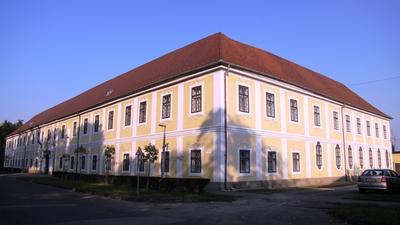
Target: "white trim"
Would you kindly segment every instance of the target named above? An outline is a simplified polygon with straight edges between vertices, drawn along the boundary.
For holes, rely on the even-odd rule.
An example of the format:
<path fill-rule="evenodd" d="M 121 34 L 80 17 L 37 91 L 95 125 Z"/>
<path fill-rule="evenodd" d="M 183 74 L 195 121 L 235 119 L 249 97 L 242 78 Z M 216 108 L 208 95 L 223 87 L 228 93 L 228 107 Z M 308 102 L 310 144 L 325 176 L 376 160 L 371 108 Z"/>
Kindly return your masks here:
<path fill-rule="evenodd" d="M 177 142 L 177 178 L 182 177 L 183 159 L 184 158 L 183 151 L 183 138 L 182 136 L 178 136 L 176 140 Z"/>
<path fill-rule="evenodd" d="M 151 133 L 155 133 L 156 131 L 156 126 L 158 126 L 156 119 L 157 105 L 157 91 L 153 91 L 155 92 L 152 92 L 151 108 L 151 112 L 148 112 L 147 110 L 146 114 L 151 113 L 151 122 L 150 120 L 151 128 Z M 147 123 L 147 120 L 146 121 Z"/>
<path fill-rule="evenodd" d="M 101 113 L 95 113 L 97 114 L 93 114 L 93 125 L 91 129 L 92 131 L 92 135 L 95 134 L 96 134 L 100 133 L 101 129 L 100 114 Z M 100 117 L 99 118 L 99 122 L 98 131 L 93 130 L 95 129 L 95 124 L 96 118 L 95 120 L 96 116 Z"/>
<path fill-rule="evenodd" d="M 251 89 L 251 85 L 243 82 L 241 81 L 236 81 L 236 104 L 237 102 L 236 112 L 238 115 L 242 115 L 250 117 L 252 117 L 253 114 L 251 108 Z M 247 87 L 248 89 L 249 96 L 248 97 L 249 103 L 249 107 L 248 105 L 249 112 L 241 112 L 239 109 L 240 100 L 239 99 L 239 88 L 240 86 Z"/>
<path fill-rule="evenodd" d="M 281 120 L 280 118 L 281 124 L 281 129 L 283 133 L 285 133 L 287 132 L 287 128 L 286 123 L 287 125 L 286 110 L 286 98 L 285 91 L 283 89 L 279 89 L 280 93 L 280 104 Z"/>
<path fill-rule="evenodd" d="M 295 97 L 294 97 L 289 94 L 288 97 L 288 101 L 289 117 L 289 123 L 292 124 L 298 125 L 301 124 L 300 121 L 300 114 L 299 99 Z M 291 100 L 295 100 L 297 104 L 297 120 L 299 121 L 293 121 L 291 117 Z"/>
<path fill-rule="evenodd" d="M 326 138 L 329 139 L 330 139 L 331 135 L 330 124 L 331 119 L 330 121 L 329 111 L 328 107 L 329 107 L 327 102 L 324 103 L 325 122 L 325 126 Z"/>
<path fill-rule="evenodd" d="M 304 109 L 303 107 L 304 115 L 304 131 L 306 136 L 309 136 L 310 134 L 310 129 L 309 118 L 309 114 L 308 97 L 306 96 L 303 97 L 303 101 Z M 300 117 L 299 115 L 298 117 Z M 298 107 L 299 109 L 299 106 Z M 300 113 L 299 114 L 300 116 Z"/>
<path fill-rule="evenodd" d="M 302 167 L 301 158 L 302 160 L 301 152 L 297 150 L 292 150 L 290 151 L 291 159 L 291 174 L 294 175 L 300 175 L 302 172 Z M 299 171 L 294 171 L 294 166 L 293 153 L 298 153 L 299 155 Z"/>
<path fill-rule="evenodd" d="M 125 104 L 123 108 L 124 108 L 123 113 L 122 111 L 123 117 L 122 116 L 123 120 L 123 124 L 122 126 L 124 129 L 132 127 L 133 121 L 133 116 L 132 118 L 133 112 L 133 104 L 131 103 L 127 103 L 129 104 Z M 127 107 L 131 106 L 129 107 L 131 107 L 131 113 L 130 111 L 131 116 L 130 121 L 130 125 L 126 125 L 126 111 Z"/>
<path fill-rule="evenodd" d="M 169 121 L 171 121 L 173 118 L 173 92 L 171 91 L 167 91 L 160 95 L 160 119 L 159 117 L 160 122 Z M 164 96 L 168 96 L 166 95 L 170 95 L 170 110 L 169 115 L 171 115 L 167 118 L 164 118 L 163 120 L 162 116 L 163 104 L 163 100 Z"/>
<path fill-rule="evenodd" d="M 322 121 L 322 106 L 319 104 L 312 103 L 312 119 L 313 117 L 312 124 L 313 128 L 317 129 L 321 129 L 323 128 L 322 125 L 323 124 Z M 318 107 L 319 109 L 319 126 L 315 125 L 315 114 L 314 107 Z"/>
<path fill-rule="evenodd" d="M 137 108 L 138 106 L 137 113 L 138 111 L 137 116 L 137 126 L 142 126 L 147 125 L 148 117 L 148 98 L 144 98 L 138 101 L 138 103 Z M 144 103 L 142 102 L 146 102 L 146 107 L 145 118 L 145 122 L 140 122 L 140 107 L 141 103 Z"/>
<path fill-rule="evenodd" d="M 306 141 L 306 177 L 310 178 L 312 176 L 311 171 L 311 149 L 310 145 L 311 145 L 310 141 Z"/>
<path fill-rule="evenodd" d="M 282 165 L 282 178 L 284 179 L 288 179 L 288 165 L 287 158 L 288 160 L 287 153 L 287 139 L 285 138 L 283 138 L 281 143 L 282 145 L 282 155 L 281 153 L 282 159 L 281 157 Z"/>
<path fill-rule="evenodd" d="M 261 180 L 262 178 L 263 173 L 262 166 L 262 149 L 261 136 L 257 136 L 256 139 L 256 179 Z M 250 170 L 251 168 L 251 163 L 250 165 Z"/>
<path fill-rule="evenodd" d="M 260 100 L 260 93 L 261 95 L 260 88 L 260 83 L 259 81 L 255 81 L 254 84 L 254 90 L 255 96 L 254 94 L 255 100 L 255 113 L 254 111 L 255 119 L 255 125 L 256 129 L 261 129 L 261 118 L 262 118 L 260 114 L 262 113 L 260 106 L 263 105 L 261 101 Z M 251 102 L 251 97 L 249 94 L 249 102 Z M 249 104 L 249 107 L 251 107 L 251 104 Z M 248 109 L 251 110 L 251 108 Z M 260 147 L 261 149 L 261 146 Z"/>
<path fill-rule="evenodd" d="M 316 169 L 316 170 L 320 172 L 323 171 L 324 167 L 324 156 L 323 145 L 320 141 L 316 141 L 314 145 L 314 149 L 313 153 L 315 162 L 314 165 Z M 321 158 L 322 156 L 321 162 L 322 160 L 321 168 L 318 168 L 317 164 L 317 160 L 316 149 L 318 142 L 320 143 L 321 147 Z"/>
<path fill-rule="evenodd" d="M 116 111 L 114 107 L 111 109 L 107 109 L 106 118 L 107 123 L 106 125 L 106 129 L 104 129 L 104 131 L 109 132 L 110 132 L 114 131 L 115 127 L 115 121 L 114 123 L 115 117 L 115 113 L 116 115 L 115 111 Z M 112 129 L 109 129 L 109 116 L 110 116 L 109 114 L 112 110 L 113 112 L 113 125 Z"/>
<path fill-rule="evenodd" d="M 277 121 L 277 111 L 276 107 L 277 97 L 276 91 L 271 90 L 273 89 L 264 88 L 263 92 L 264 106 L 265 106 L 263 111 L 264 113 L 263 117 L 264 119 Z M 274 99 L 274 117 L 271 117 L 267 116 L 267 102 L 266 95 L 267 93 L 272 94 Z"/>
<path fill-rule="evenodd" d="M 248 147 L 239 146 L 241 147 L 236 147 L 236 159 L 237 171 L 236 169 L 237 175 L 238 177 L 247 176 L 253 176 L 252 163 L 253 162 L 252 157 L 252 149 Z M 240 170 L 240 150 L 245 150 L 249 151 L 249 173 L 241 173 Z"/>
<path fill-rule="evenodd" d="M 184 102 L 184 87 L 183 83 L 180 83 L 178 86 L 178 95 L 177 112 L 177 129 L 178 131 L 183 130 L 183 120 Z"/>
<path fill-rule="evenodd" d="M 199 146 L 201 147 L 190 147 L 188 153 L 188 176 L 203 176 L 204 174 L 204 154 L 205 154 L 204 150 L 204 146 Z M 201 152 L 201 171 L 202 172 L 198 173 L 191 172 L 191 151 L 193 150 L 200 150 Z"/>
<path fill-rule="evenodd" d="M 265 162 L 266 168 L 266 175 L 269 176 L 278 176 L 279 174 L 279 151 L 275 149 L 273 149 L 269 146 L 268 145 L 265 149 L 266 156 L 265 160 L 266 158 L 266 164 Z M 269 152 L 275 152 L 276 156 L 276 171 L 274 172 L 269 172 L 268 169 L 269 166 L 268 155 Z"/>
<path fill-rule="evenodd" d="M 204 107 L 205 103 L 204 94 L 204 81 L 198 82 L 200 81 L 193 81 L 193 85 L 192 83 L 189 87 L 189 95 L 188 93 L 189 101 L 189 117 L 200 115 L 203 115 L 204 113 Z M 201 111 L 199 112 L 192 113 L 191 109 L 192 101 L 192 88 L 197 87 L 200 86 L 201 88 Z"/>
<path fill-rule="evenodd" d="M 138 115 L 138 99 L 136 96 L 133 100 L 132 115 L 132 137 L 135 137 L 137 132 L 138 121 L 138 117 L 135 117 L 135 115 Z"/>
<path fill-rule="evenodd" d="M 327 145 L 327 152 L 326 150 L 327 160 L 328 176 L 331 177 L 332 175 L 332 163 L 331 159 L 332 161 L 331 148 L 331 144 L 327 144 L 326 147 Z"/>

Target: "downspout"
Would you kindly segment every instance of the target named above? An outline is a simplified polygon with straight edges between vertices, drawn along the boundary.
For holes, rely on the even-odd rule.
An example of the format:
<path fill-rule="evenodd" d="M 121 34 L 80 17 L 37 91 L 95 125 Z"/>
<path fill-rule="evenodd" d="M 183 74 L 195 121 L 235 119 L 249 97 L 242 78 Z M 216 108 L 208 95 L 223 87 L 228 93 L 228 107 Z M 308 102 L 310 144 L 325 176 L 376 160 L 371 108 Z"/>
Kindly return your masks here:
<path fill-rule="evenodd" d="M 224 164 L 224 189 L 227 190 L 228 190 L 228 186 L 227 182 L 228 176 L 227 172 L 228 166 L 228 143 L 227 124 L 227 87 L 226 83 L 227 79 L 225 78 L 229 75 L 230 67 L 230 66 L 229 63 L 226 71 L 224 74 L 224 127 L 225 143 Z"/>
<path fill-rule="evenodd" d="M 78 171 L 78 167 L 79 163 L 78 164 L 79 158 L 78 160 L 79 154 L 79 150 L 80 134 L 80 128 L 81 116 L 78 112 L 78 119 L 77 134 L 77 142 L 76 157 L 76 166 L 75 170 L 76 169 L 75 173 L 77 176 Z"/>
<path fill-rule="evenodd" d="M 343 103 L 341 107 L 341 112 L 342 128 L 342 140 L 344 148 L 344 161 L 345 177 L 345 181 L 348 181 L 347 173 L 346 154 L 346 143 L 345 139 L 344 122 L 344 117 L 343 110 L 345 106 L 345 103 Z"/>

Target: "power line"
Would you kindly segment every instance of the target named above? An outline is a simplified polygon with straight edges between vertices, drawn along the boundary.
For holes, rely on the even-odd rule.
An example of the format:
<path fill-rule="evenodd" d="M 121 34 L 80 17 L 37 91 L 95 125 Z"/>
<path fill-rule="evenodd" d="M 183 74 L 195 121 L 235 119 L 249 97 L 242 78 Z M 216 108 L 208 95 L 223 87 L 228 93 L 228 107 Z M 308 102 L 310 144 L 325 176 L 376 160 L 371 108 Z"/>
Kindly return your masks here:
<path fill-rule="evenodd" d="M 400 75 L 396 76 L 390 77 L 374 80 L 366 81 L 357 83 L 347 84 L 344 86 L 357 86 L 369 84 L 374 83 L 390 80 L 399 79 L 400 77 Z M 322 89 L 326 90 L 333 89 L 341 87 L 343 85 L 340 83 L 337 85 L 332 86 L 325 88 Z"/>

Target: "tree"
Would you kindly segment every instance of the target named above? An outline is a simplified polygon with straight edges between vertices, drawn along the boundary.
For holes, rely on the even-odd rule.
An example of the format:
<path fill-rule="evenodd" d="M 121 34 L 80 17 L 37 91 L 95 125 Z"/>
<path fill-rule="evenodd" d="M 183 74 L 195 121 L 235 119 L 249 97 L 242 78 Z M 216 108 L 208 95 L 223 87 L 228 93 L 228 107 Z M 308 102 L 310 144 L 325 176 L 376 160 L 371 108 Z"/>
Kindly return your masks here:
<path fill-rule="evenodd" d="M 4 158 L 6 143 L 6 137 L 21 126 L 22 126 L 23 122 L 23 120 L 19 120 L 15 123 L 5 120 L 0 126 L 0 168 L 3 168 L 4 162 Z"/>
<path fill-rule="evenodd" d="M 144 146 L 144 160 L 148 162 L 147 179 L 146 189 L 148 190 L 149 189 L 149 185 L 150 169 L 150 165 L 155 162 L 158 158 L 158 152 L 159 152 L 155 145 L 154 145 L 150 143 L 148 145 Z"/>

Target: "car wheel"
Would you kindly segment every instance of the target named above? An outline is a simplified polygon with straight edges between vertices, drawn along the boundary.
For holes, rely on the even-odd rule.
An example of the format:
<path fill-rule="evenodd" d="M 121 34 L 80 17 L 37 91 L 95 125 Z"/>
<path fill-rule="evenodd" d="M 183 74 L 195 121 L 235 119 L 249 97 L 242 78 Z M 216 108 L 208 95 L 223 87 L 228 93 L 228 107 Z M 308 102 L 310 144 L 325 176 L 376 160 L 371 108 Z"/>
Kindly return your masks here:
<path fill-rule="evenodd" d="M 365 193 L 365 189 L 359 188 L 358 191 L 359 189 L 359 193 Z"/>

